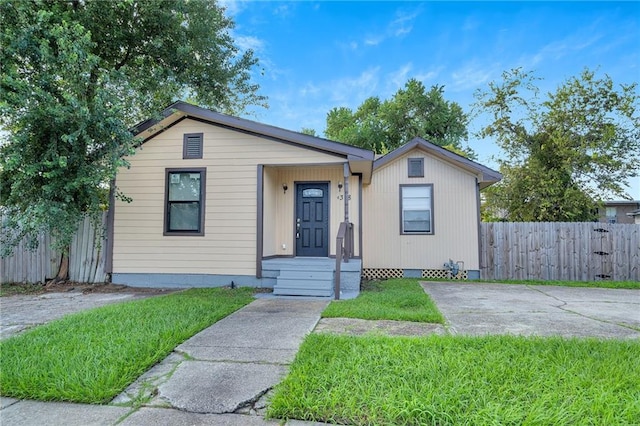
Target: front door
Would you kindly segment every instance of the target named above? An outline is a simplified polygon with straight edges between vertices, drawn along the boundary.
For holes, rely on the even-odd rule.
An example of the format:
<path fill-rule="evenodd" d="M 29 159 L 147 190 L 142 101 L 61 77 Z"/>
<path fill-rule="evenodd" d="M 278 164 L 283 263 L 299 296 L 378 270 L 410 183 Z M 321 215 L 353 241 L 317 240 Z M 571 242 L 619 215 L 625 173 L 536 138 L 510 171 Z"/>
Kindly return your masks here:
<path fill-rule="evenodd" d="M 296 195 L 296 256 L 328 257 L 328 224 L 329 220 L 328 191 L 328 183 L 305 183 L 301 184 L 297 184 Z"/>

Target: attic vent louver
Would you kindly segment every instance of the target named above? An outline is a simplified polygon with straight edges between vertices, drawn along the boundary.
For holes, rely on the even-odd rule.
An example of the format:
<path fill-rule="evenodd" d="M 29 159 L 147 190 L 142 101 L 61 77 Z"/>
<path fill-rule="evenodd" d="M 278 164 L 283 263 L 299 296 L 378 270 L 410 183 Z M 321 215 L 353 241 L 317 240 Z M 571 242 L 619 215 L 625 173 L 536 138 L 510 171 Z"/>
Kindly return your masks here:
<path fill-rule="evenodd" d="M 408 158 L 408 177 L 424 177 L 424 158 Z"/>
<path fill-rule="evenodd" d="M 201 159 L 203 156 L 203 133 L 194 133 L 192 134 L 184 134 L 183 145 L 183 159 Z"/>

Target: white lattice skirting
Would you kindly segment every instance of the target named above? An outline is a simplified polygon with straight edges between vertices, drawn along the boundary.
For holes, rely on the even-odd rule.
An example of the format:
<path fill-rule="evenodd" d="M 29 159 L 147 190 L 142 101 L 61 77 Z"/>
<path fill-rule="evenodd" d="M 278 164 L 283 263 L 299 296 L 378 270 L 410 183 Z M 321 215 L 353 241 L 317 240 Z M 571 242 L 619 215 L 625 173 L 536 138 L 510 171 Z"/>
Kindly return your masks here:
<path fill-rule="evenodd" d="M 379 279 L 402 278 L 404 277 L 404 273 L 403 269 L 397 268 L 364 268 L 362 271 L 362 278 L 368 280 Z M 421 277 L 427 279 L 441 279 L 464 280 L 468 280 L 468 275 L 467 271 L 460 271 L 456 276 L 452 276 L 450 271 L 445 269 L 423 269 L 421 272 Z"/>

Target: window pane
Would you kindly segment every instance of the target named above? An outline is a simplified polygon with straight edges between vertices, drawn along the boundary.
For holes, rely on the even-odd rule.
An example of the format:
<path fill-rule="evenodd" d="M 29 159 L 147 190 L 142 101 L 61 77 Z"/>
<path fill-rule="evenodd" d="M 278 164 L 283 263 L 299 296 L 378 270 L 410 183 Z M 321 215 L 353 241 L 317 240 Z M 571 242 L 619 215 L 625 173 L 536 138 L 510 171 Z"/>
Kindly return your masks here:
<path fill-rule="evenodd" d="M 404 199 L 403 206 L 405 210 L 423 210 L 428 209 L 430 205 L 429 198 L 414 198 Z"/>
<path fill-rule="evenodd" d="M 170 216 L 169 227 L 169 231 L 198 231 L 200 223 L 199 212 L 199 202 L 191 202 L 189 203 L 171 203 L 169 215 Z"/>
<path fill-rule="evenodd" d="M 414 232 L 419 233 L 424 233 L 431 232 L 431 186 L 407 186 L 402 188 L 402 232 L 410 233 Z"/>
<path fill-rule="evenodd" d="M 302 192 L 302 197 L 304 198 L 308 198 L 323 197 L 323 190 L 314 188 L 315 189 L 304 189 Z"/>
<path fill-rule="evenodd" d="M 430 187 L 424 186 L 408 186 L 402 188 L 403 198 L 411 198 L 430 197 Z"/>
<path fill-rule="evenodd" d="M 408 177 L 424 177 L 424 158 L 408 158 Z"/>
<path fill-rule="evenodd" d="M 200 173 L 188 173 L 169 173 L 169 201 L 199 201 L 200 197 Z"/>
<path fill-rule="evenodd" d="M 430 211 L 426 210 L 416 210 L 412 211 L 404 211 L 404 232 L 430 232 Z"/>

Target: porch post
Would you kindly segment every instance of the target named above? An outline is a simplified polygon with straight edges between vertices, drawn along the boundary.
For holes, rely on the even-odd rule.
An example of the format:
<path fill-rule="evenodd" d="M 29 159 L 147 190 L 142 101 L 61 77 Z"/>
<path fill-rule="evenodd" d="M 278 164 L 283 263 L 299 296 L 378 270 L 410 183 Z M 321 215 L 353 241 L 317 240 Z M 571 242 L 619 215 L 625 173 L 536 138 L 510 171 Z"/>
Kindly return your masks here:
<path fill-rule="evenodd" d="M 262 268 L 263 246 L 263 226 L 264 204 L 264 186 L 263 182 L 264 174 L 264 166 L 260 163 L 257 167 L 257 188 L 256 192 L 257 194 L 256 241 L 256 278 L 262 278 Z"/>
<path fill-rule="evenodd" d="M 349 186 L 350 170 L 348 162 L 345 162 L 343 166 L 344 184 L 344 221 L 349 223 Z"/>

